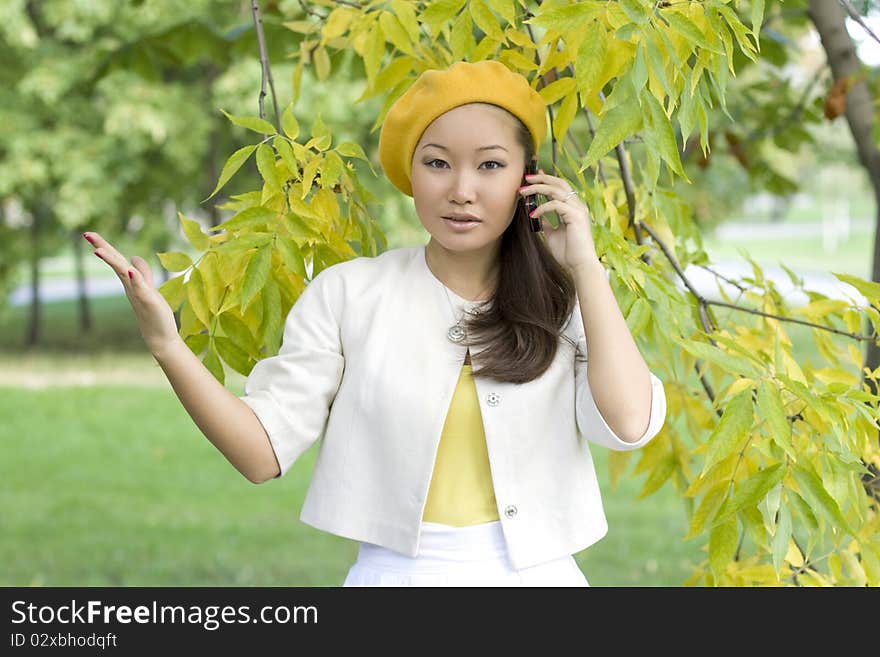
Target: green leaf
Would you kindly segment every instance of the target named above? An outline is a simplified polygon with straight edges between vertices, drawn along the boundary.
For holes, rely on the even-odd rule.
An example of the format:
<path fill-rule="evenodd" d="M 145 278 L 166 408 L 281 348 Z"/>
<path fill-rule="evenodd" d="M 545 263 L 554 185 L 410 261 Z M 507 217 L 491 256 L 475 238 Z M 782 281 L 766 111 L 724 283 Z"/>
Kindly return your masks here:
<path fill-rule="evenodd" d="M 213 341 L 220 357 L 234 370 L 240 374 L 246 376 L 252 368 L 254 362 L 234 341 L 222 336 L 215 336 Z"/>
<path fill-rule="evenodd" d="M 257 145 L 251 145 L 240 148 L 228 158 L 222 169 L 217 185 L 209 196 L 204 200 L 206 201 L 215 195 L 238 170 L 256 149 Z"/>
<path fill-rule="evenodd" d="M 522 23 L 565 33 L 564 32 L 582 29 L 584 25 L 596 19 L 603 20 L 606 9 L 601 3 L 587 2 L 577 2 L 566 5 L 548 8 L 548 3 L 542 4 L 535 15 L 527 20 Z"/>
<path fill-rule="evenodd" d="M 184 286 L 184 275 L 171 277 L 161 285 L 158 289 L 174 312 L 178 310 L 186 297 L 186 292 Z"/>
<path fill-rule="evenodd" d="M 247 326 L 240 317 L 233 313 L 229 312 L 224 312 L 218 316 L 219 324 L 224 334 L 235 343 L 239 345 L 255 346 L 255 337 Z"/>
<path fill-rule="evenodd" d="M 720 52 L 706 38 L 695 23 L 694 23 L 682 13 L 675 11 L 668 11 L 662 15 L 668 20 L 672 27 L 686 39 L 692 43 L 698 45 L 704 49 L 715 52 Z"/>
<path fill-rule="evenodd" d="M 634 337 L 642 333 L 650 321 L 652 314 L 651 307 L 648 301 L 642 297 L 638 297 L 632 305 L 626 317 L 626 321 L 631 333 Z"/>
<path fill-rule="evenodd" d="M 273 139 L 273 145 L 283 164 L 289 169 L 292 179 L 298 178 L 298 161 L 291 145 L 285 138 L 279 136 Z"/>
<path fill-rule="evenodd" d="M 269 189 L 276 192 L 280 191 L 281 186 L 277 175 L 275 163 L 275 156 L 271 148 L 265 144 L 261 144 L 257 147 L 256 156 L 256 163 L 259 172 Z"/>
<path fill-rule="evenodd" d="M 595 94 L 599 91 L 596 87 L 603 69 L 608 49 L 608 43 L 607 32 L 604 24 L 598 21 L 592 21 L 587 29 L 586 36 L 579 47 L 575 62 L 575 71 L 578 88 L 581 95 Z"/>
<path fill-rule="evenodd" d="M 778 463 L 770 467 L 760 470 L 738 485 L 735 494 L 724 502 L 712 524 L 718 524 L 726 520 L 741 509 L 755 507 L 765 498 L 769 491 L 781 481 L 785 474 L 784 464 Z"/>
<path fill-rule="evenodd" d="M 325 124 L 320 113 L 318 113 L 313 123 L 312 130 L 312 137 L 307 144 L 307 147 L 314 145 L 320 152 L 330 147 L 332 138 L 328 128 Z"/>
<path fill-rule="evenodd" d="M 209 343 L 207 354 L 202 361 L 205 366 L 211 373 L 221 384 L 225 384 L 225 374 L 222 363 L 219 358 L 213 338 Z"/>
<path fill-rule="evenodd" d="M 504 39 L 504 34 L 500 27 L 496 18 L 482 0 L 470 0 L 468 7 L 474 22 L 484 34 L 500 41 Z"/>
<path fill-rule="evenodd" d="M 269 274 L 272 258 L 272 250 L 268 245 L 257 250 L 248 263 L 242 284 L 241 297 L 242 301 L 240 310 L 243 314 L 256 295 L 265 285 Z"/>
<path fill-rule="evenodd" d="M 727 566 L 735 555 L 737 546 L 737 524 L 735 515 L 723 523 L 715 526 L 710 532 L 709 541 L 709 560 L 710 568 L 717 586 Z"/>
<path fill-rule="evenodd" d="M 539 90 L 539 94 L 546 104 L 549 105 L 556 102 L 565 96 L 575 92 L 577 87 L 575 79 L 570 77 L 562 77 Z"/>
<path fill-rule="evenodd" d="M 270 242 L 274 239 L 275 234 L 266 232 L 255 231 L 253 232 L 245 232 L 238 234 L 212 249 L 213 253 L 220 254 L 226 256 L 243 256 L 249 249 L 261 247 Z"/>
<path fill-rule="evenodd" d="M 207 348 L 210 337 L 207 333 L 200 333 L 187 336 L 184 341 L 196 357 L 203 353 L 206 348 Z"/>
<path fill-rule="evenodd" d="M 453 21 L 451 31 L 450 43 L 453 59 L 456 61 L 466 60 L 476 47 L 473 31 L 473 23 L 469 12 L 461 11 Z"/>
<path fill-rule="evenodd" d="M 751 5 L 751 14 L 752 32 L 756 38 L 756 42 L 760 50 L 760 42 L 758 38 L 763 20 L 765 2 L 762 0 L 752 0 Z"/>
<path fill-rule="evenodd" d="M 865 280 L 856 276 L 843 273 L 831 272 L 834 276 L 843 282 L 852 286 L 862 294 L 871 304 L 876 306 L 880 305 L 880 283 Z"/>
<path fill-rule="evenodd" d="M 715 7 L 719 13 L 723 15 L 728 24 L 733 31 L 744 55 L 753 61 L 756 61 L 755 50 L 748 36 L 751 32 L 743 25 L 738 16 L 730 7 L 718 3 Z M 757 35 L 754 36 L 757 42 Z"/>
<path fill-rule="evenodd" d="M 415 10 L 410 3 L 404 0 L 391 0 L 391 6 L 395 15 L 407 32 L 410 39 L 414 44 L 419 42 L 420 36 L 418 20 Z"/>
<path fill-rule="evenodd" d="M 352 157 L 364 160 L 365 161 L 369 161 L 360 145 L 353 142 L 346 141 L 339 144 L 335 149 L 340 154 L 347 157 Z"/>
<path fill-rule="evenodd" d="M 491 7 L 507 21 L 512 27 L 516 22 L 516 9 L 513 0 L 487 0 L 487 4 Z"/>
<path fill-rule="evenodd" d="M 409 55 L 416 56 L 412 43 L 407 32 L 399 20 L 393 13 L 386 11 L 382 11 L 379 17 L 379 21 L 385 36 L 397 49 Z"/>
<path fill-rule="evenodd" d="M 753 423 L 753 409 L 751 389 L 745 389 L 729 401 L 718 424 L 708 439 L 708 446 L 705 463 L 700 476 L 705 474 L 712 466 L 721 461 L 733 453 L 743 439 L 748 433 Z"/>
<path fill-rule="evenodd" d="M 642 114 L 636 98 L 633 97 L 613 108 L 601 117 L 596 134 L 582 162 L 578 173 L 591 166 L 600 158 L 642 127 Z"/>
<path fill-rule="evenodd" d="M 420 17 L 422 22 L 426 23 L 432 26 L 449 20 L 459 11 L 465 3 L 465 0 L 436 0 L 435 2 L 431 2 L 421 13 Z"/>
<path fill-rule="evenodd" d="M 795 461 L 797 457 L 790 440 L 791 432 L 791 425 L 786 417 L 779 390 L 772 382 L 762 378 L 758 385 L 757 394 L 757 403 L 759 415 L 767 422 L 772 439 Z"/>
<path fill-rule="evenodd" d="M 647 58 L 645 52 L 645 45 L 643 40 L 639 40 L 637 44 L 636 53 L 633 62 L 630 78 L 635 94 L 640 95 L 648 80 L 648 73 Z"/>
<path fill-rule="evenodd" d="M 771 542 L 772 556 L 773 564 L 778 577 L 785 557 L 787 553 L 789 544 L 792 534 L 792 520 L 790 511 L 787 506 L 782 506 L 779 511 L 779 518 L 776 527 L 776 531 Z"/>
<path fill-rule="evenodd" d="M 233 230 L 240 230 L 243 228 L 252 228 L 258 226 L 267 224 L 275 220 L 278 214 L 275 210 L 262 206 L 254 206 L 246 209 L 238 213 L 231 218 L 212 228 L 215 231 L 224 230 L 228 231 Z"/>
<path fill-rule="evenodd" d="M 163 267 L 170 272 L 178 272 L 183 271 L 191 267 L 193 263 L 189 255 L 181 252 L 160 252 L 155 255 L 157 255 Z"/>
<path fill-rule="evenodd" d="M 638 496 L 639 499 L 645 498 L 655 492 L 668 480 L 675 470 L 676 461 L 672 453 L 667 453 L 650 471 Z"/>
<path fill-rule="evenodd" d="M 619 6 L 630 20 L 638 25 L 643 25 L 649 22 L 650 18 L 650 9 L 644 3 L 639 0 L 619 0 Z"/>
<path fill-rule="evenodd" d="M 753 365 L 744 359 L 725 352 L 718 348 L 706 343 L 673 338 L 685 350 L 698 358 L 713 363 L 722 369 L 725 373 L 733 375 L 741 374 L 753 379 L 758 378 L 758 374 Z"/>
<path fill-rule="evenodd" d="M 307 276 L 302 254 L 299 247 L 295 241 L 288 237 L 279 237 L 275 243 L 275 247 L 279 254 L 286 268 L 290 272 L 294 272 L 303 277 Z"/>
<path fill-rule="evenodd" d="M 679 150 L 671 124 L 663 108 L 655 97 L 648 89 L 644 89 L 642 95 L 644 103 L 647 107 L 647 120 L 643 133 L 647 146 L 655 151 L 666 163 L 672 171 L 690 182 L 683 169 L 679 154 Z"/>
<path fill-rule="evenodd" d="M 334 151 L 328 151 L 323 165 L 321 169 L 321 188 L 332 188 L 339 180 L 345 166 L 340 157 Z"/>
<path fill-rule="evenodd" d="M 276 353 L 281 341 L 283 330 L 283 322 L 280 290 L 274 279 L 270 276 L 261 294 L 263 302 L 263 316 L 261 328 L 264 340 L 270 349 L 270 353 Z"/>
<path fill-rule="evenodd" d="M 191 245 L 199 251 L 204 251 L 208 250 L 210 243 L 208 236 L 203 233 L 199 223 L 186 217 L 179 211 L 178 216 L 181 222 L 184 233 Z"/>
<path fill-rule="evenodd" d="M 662 42 L 662 31 L 652 27 L 648 37 L 649 40 L 646 49 L 651 70 L 660 82 L 666 94 L 672 97 L 677 96 L 673 92 L 670 84 L 667 78 L 666 70 L 670 65 L 668 59 L 669 55 L 665 46 Z"/>
<path fill-rule="evenodd" d="M 195 266 L 191 271 L 186 283 L 187 298 L 194 315 L 205 326 L 210 326 L 210 313 L 205 293 L 205 287 L 201 273 Z"/>
<path fill-rule="evenodd" d="M 234 124 L 246 128 L 263 135 L 273 135 L 277 134 L 276 128 L 269 122 L 259 117 L 251 116 L 234 116 L 221 109 L 220 111 Z"/>
<path fill-rule="evenodd" d="M 691 517 L 690 522 L 689 531 L 685 538 L 687 540 L 700 534 L 707 521 L 715 516 L 716 513 L 721 506 L 729 489 L 729 485 L 727 481 L 721 481 L 707 491 L 703 497 L 697 509 Z"/>
<path fill-rule="evenodd" d="M 297 138 L 300 129 L 299 124 L 293 112 L 293 102 L 291 102 L 282 113 L 281 121 L 283 132 L 289 139 L 294 140 Z"/>
<path fill-rule="evenodd" d="M 812 534 L 816 533 L 818 529 L 818 522 L 816 517 L 812 510 L 805 500 L 797 493 L 790 489 L 786 489 L 786 495 L 789 500 Z"/>
<path fill-rule="evenodd" d="M 813 510 L 817 511 L 836 527 L 854 536 L 854 532 L 850 528 L 837 503 L 824 487 L 821 480 L 809 464 L 798 463 L 793 470 L 794 477 L 798 484 L 800 492 Z"/>

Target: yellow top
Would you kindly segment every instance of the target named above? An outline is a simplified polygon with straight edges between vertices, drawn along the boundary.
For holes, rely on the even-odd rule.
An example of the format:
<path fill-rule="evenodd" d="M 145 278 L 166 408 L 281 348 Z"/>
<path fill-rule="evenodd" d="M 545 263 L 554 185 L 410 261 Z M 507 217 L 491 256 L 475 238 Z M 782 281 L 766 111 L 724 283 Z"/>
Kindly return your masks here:
<path fill-rule="evenodd" d="M 473 525 L 499 519 L 494 492 L 482 419 L 471 364 L 464 364 L 458 380 L 441 436 L 422 521 L 459 526 Z"/>

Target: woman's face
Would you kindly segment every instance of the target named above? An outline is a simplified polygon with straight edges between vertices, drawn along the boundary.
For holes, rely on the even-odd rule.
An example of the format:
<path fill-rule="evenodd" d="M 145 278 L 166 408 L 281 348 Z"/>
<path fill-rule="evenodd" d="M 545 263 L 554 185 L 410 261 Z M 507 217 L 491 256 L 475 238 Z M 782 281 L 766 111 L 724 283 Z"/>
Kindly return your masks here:
<path fill-rule="evenodd" d="M 411 174 L 412 188 L 416 211 L 425 229 L 445 248 L 456 251 L 474 250 L 494 243 L 508 227 L 516 209 L 525 164 L 523 147 L 516 141 L 514 120 L 503 109 L 483 103 L 472 103 L 454 108 L 435 119 L 421 136 L 413 155 Z M 472 225 L 452 224 L 444 218 L 454 213 L 474 215 L 479 222 Z"/>

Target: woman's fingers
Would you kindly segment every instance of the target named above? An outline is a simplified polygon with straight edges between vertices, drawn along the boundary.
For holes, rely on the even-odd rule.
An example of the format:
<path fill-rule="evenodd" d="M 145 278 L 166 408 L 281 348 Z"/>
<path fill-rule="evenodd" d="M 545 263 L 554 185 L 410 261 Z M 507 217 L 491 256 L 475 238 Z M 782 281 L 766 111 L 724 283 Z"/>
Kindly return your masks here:
<path fill-rule="evenodd" d="M 95 248 L 95 254 L 110 265 L 119 276 L 127 278 L 127 269 L 129 265 L 128 261 L 108 242 L 102 238 L 98 233 L 90 232 L 83 235 Z"/>
<path fill-rule="evenodd" d="M 132 269 L 134 269 L 132 280 L 137 279 L 137 275 L 140 274 L 141 280 L 150 287 L 154 287 L 154 281 L 151 269 L 146 260 L 138 256 L 132 256 L 131 261 L 132 265 Z"/>

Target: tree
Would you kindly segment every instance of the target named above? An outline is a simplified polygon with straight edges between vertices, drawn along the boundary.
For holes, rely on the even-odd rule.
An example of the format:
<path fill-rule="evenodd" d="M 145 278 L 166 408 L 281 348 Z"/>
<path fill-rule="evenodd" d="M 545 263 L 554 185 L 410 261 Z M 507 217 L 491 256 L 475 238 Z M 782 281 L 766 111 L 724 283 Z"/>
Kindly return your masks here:
<path fill-rule="evenodd" d="M 392 1 L 385 3 L 302 1 L 303 16 L 284 24 L 301 36 L 293 79 L 295 99 L 303 69 L 311 66 L 320 81 L 333 75 L 331 52 L 356 52 L 363 67 L 365 89 L 359 100 L 384 99 L 372 130 L 378 128 L 392 102 L 427 68 L 442 68 L 456 61 L 495 58 L 527 76 L 548 104 L 552 133 L 544 159 L 581 191 L 592 213 L 595 242 L 631 331 L 667 387 L 668 417 L 662 432 L 642 451 L 611 453 L 612 478 L 619 479 L 637 457 L 632 474 L 644 476 L 642 498 L 669 484 L 679 491 L 691 522 L 687 539 L 705 541 L 709 552 L 688 583 L 718 585 L 837 584 L 876 585 L 880 580 L 878 498 L 862 479 L 878 466 L 876 370 L 862 370 L 861 342 L 878 343 L 880 284 L 838 274 L 866 298 L 840 302 L 808 289 L 809 304 L 793 310 L 754 261 L 752 276 L 732 281 L 740 295 L 714 302 L 701 296 L 683 273 L 688 264 L 711 265 L 691 210 L 672 187 L 690 181 L 680 155 L 698 145 L 705 160 L 711 152 L 709 110 L 724 103 L 738 60 L 758 61 L 764 1 L 655 2 L 647 0 L 548 2 L 485 0 Z M 215 195 L 253 154 L 262 180 L 260 189 L 237 195 L 225 206 L 236 214 L 207 233 L 183 216 L 183 229 L 200 256 L 195 263 L 185 253 L 161 254 L 167 269 L 187 272 L 161 288 L 172 307 L 181 309 L 181 335 L 221 382 L 224 364 L 245 375 L 257 360 L 278 351 L 283 319 L 310 277 L 334 263 L 360 255 L 375 255 L 386 243 L 367 206 L 375 199 L 360 182 L 351 157 L 370 162 L 358 144 L 334 143 L 329 127 L 318 117 L 307 140 L 290 105 L 279 116 L 229 116 L 260 136 L 230 155 L 214 189 Z M 809 326 L 824 361 L 817 365 L 796 363 L 786 325 Z M 834 343 L 832 335 L 848 339 L 845 349 Z"/>
<path fill-rule="evenodd" d="M 228 74 L 236 61 L 253 61 L 253 26 L 248 12 L 242 13 L 238 2 L 186 2 L 158 0 L 137 11 L 111 0 L 92 1 L 87 12 L 73 3 L 12 2 L 0 7 L 0 51 L 3 61 L 0 120 L 0 197 L 6 205 L 0 286 L 9 287 L 21 258 L 30 258 L 32 301 L 26 346 L 35 346 L 40 338 L 39 262 L 71 246 L 77 262 L 82 329 L 90 329 L 81 232 L 89 228 L 134 236 L 150 251 L 167 250 L 177 245 L 178 222 L 173 207 L 197 207 L 217 178 L 212 165 L 238 136 L 214 104 L 238 101 L 213 87 L 221 75 Z M 271 25 L 271 37 L 287 29 Z M 213 224 L 220 223 L 219 212 L 214 212 Z"/>

